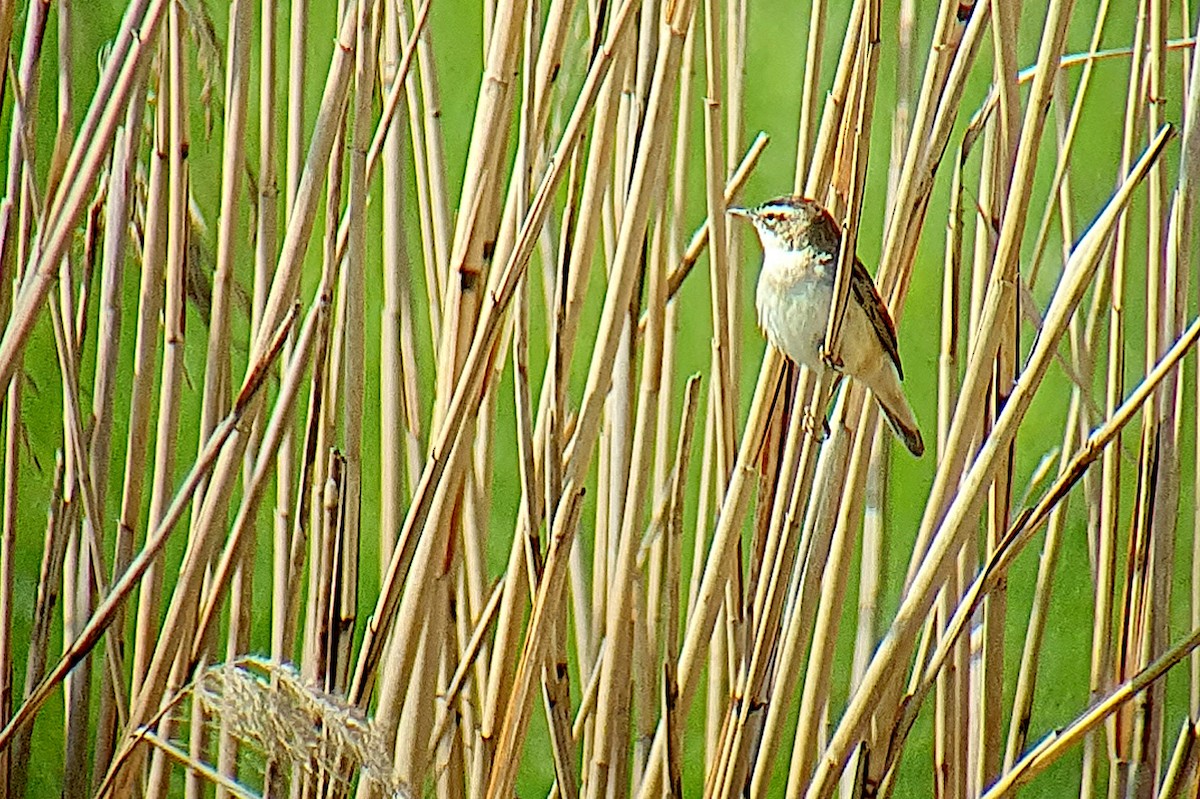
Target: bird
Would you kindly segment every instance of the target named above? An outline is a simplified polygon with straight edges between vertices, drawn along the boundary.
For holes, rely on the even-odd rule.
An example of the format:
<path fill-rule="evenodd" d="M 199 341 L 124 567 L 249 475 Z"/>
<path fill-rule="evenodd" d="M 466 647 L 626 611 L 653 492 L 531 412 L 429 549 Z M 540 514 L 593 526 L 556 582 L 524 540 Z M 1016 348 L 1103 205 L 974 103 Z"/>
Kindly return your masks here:
<path fill-rule="evenodd" d="M 827 209 L 813 199 L 789 194 L 750 208 L 730 206 L 727 213 L 751 221 L 762 246 L 763 260 L 756 291 L 757 320 L 768 341 L 793 361 L 823 375 L 830 368 L 856 379 L 870 389 L 893 431 L 915 457 L 921 457 L 925 448 L 914 412 L 901 385 L 903 376 L 894 322 L 861 260 L 855 255 L 851 269 L 849 294 L 840 336 L 840 364 L 830 364 L 824 346 L 841 242 L 841 227 Z"/>

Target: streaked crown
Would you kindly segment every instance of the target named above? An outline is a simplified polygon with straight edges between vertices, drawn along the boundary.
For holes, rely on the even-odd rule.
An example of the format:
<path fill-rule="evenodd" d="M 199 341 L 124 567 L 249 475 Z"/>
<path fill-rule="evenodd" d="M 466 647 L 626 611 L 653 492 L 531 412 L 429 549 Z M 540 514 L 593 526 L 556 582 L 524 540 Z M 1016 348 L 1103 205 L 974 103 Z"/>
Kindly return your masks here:
<path fill-rule="evenodd" d="M 747 218 L 754 224 L 764 247 L 772 246 L 794 251 L 810 247 L 836 252 L 838 246 L 839 228 L 830 213 L 814 200 L 796 195 L 788 195 L 771 200 L 753 208 L 730 208 L 729 213 Z"/>

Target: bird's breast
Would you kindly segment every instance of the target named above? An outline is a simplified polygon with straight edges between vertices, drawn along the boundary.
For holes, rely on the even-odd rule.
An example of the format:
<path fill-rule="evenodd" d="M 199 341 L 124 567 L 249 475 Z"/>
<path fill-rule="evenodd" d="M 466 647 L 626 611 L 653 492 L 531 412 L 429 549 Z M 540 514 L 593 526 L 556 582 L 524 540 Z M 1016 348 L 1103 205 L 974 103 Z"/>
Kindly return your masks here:
<path fill-rule="evenodd" d="M 824 367 L 820 355 L 821 343 L 825 332 L 832 287 L 823 275 L 793 263 L 773 264 L 764 261 L 764 267 L 759 279 L 756 294 L 756 304 L 759 324 L 770 342 L 794 361 L 818 371 Z"/>

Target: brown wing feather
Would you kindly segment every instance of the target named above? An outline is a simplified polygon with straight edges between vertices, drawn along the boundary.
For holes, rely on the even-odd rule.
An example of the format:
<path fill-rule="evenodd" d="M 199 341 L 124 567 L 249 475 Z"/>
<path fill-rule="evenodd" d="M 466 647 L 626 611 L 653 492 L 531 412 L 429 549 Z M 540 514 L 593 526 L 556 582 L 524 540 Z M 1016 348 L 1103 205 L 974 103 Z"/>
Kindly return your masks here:
<path fill-rule="evenodd" d="M 903 380 L 903 371 L 901 365 L 895 328 L 887 308 L 879 294 L 871 277 L 860 260 L 856 256 L 851 275 L 851 289 L 855 300 L 863 308 L 872 327 L 895 366 L 899 377 Z"/>
<path fill-rule="evenodd" d="M 871 325 L 879 340 L 895 366 L 899 377 L 903 380 L 903 372 L 898 351 L 898 344 L 894 323 L 871 277 L 856 255 L 851 272 L 851 285 L 852 297 L 864 310 Z M 829 211 L 812 200 L 800 199 L 800 202 L 810 202 L 819 212 L 814 222 L 814 231 L 810 232 L 810 236 L 820 229 L 828 241 L 822 242 L 836 254 L 840 246 L 841 238 L 841 227 Z"/>

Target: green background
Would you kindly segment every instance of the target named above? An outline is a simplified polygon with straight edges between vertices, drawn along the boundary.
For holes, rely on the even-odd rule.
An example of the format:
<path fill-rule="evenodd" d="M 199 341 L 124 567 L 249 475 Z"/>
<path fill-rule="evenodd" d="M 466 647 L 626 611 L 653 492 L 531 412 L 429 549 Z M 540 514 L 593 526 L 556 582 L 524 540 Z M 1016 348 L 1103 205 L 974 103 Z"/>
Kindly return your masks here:
<path fill-rule="evenodd" d="M 809 4 L 782 0 L 754 0 L 749 10 L 743 141 L 764 130 L 772 140 L 741 198 L 751 204 L 791 190 Z M 49 320 L 43 318 L 29 346 L 24 409 L 28 446 L 24 452 L 15 598 L 15 696 L 20 696 L 56 448 L 60 448 L 61 395 Z M 1063 540 L 1029 740 L 1073 719 L 1086 705 L 1092 611 L 1084 499 L 1076 494 Z M 967 118 L 984 100 L 991 73 L 990 32 L 975 66 L 946 162 L 938 177 L 899 334 L 908 392 L 929 442 L 935 437 L 942 252 L 950 162 Z M 458 197 L 481 70 L 481 13 L 477 3 L 437 0 L 429 16 L 438 62 L 450 197 Z M 1073 183 L 1076 238 L 1111 194 L 1119 161 L 1128 59 L 1121 57 L 1098 64 L 1077 142 Z M 897 3 L 886 1 L 875 124 L 858 252 L 873 272 L 882 240 L 895 76 Z M 887 559 L 879 623 L 891 618 L 935 466 L 934 457 L 914 460 L 897 447 L 894 454 Z M 1069 394 L 1068 383 L 1056 366 L 1034 404 L 1018 440 L 1015 496 L 1020 499 L 1038 463 L 1058 447 Z M 81 120 L 96 81 L 96 51 L 116 32 L 121 5 L 103 0 L 77 10 L 73 28 L 75 120 Z M 685 375 L 709 369 L 707 264 L 703 260 L 683 289 L 676 408 Z M 56 797 L 62 780 L 62 699 L 59 693 L 37 717 L 28 795 Z M 138 276 L 131 260 L 126 273 L 125 325 L 107 511 L 111 520 L 119 509 Z M 515 445 L 496 447 L 491 574 L 502 571 L 519 496 Z M 1038 537 L 1010 572 L 1006 674 L 1010 702 L 1037 566 Z M 221 131 L 205 137 L 203 115 L 196 109 L 190 154 L 194 196 L 214 231 L 218 204 Z M 753 323 L 752 296 L 759 252 L 745 232 L 739 275 L 744 289 L 740 420 L 744 418 L 764 344 Z M 310 131 L 333 44 L 333 3 L 316 0 L 311 13 L 310 73 L 303 107 Z M 1185 444 L 1172 636 L 1189 629 L 1187 609 L 1193 450 Z M 901 760 L 901 796 L 930 791 L 932 707 L 929 702 Z M 689 111 L 694 121 L 688 223 L 696 227 L 703 220 L 703 49 L 699 49 Z M 378 458 L 379 381 L 368 372 L 362 520 L 378 519 L 378 486 L 370 478 Z M 553 775 L 540 712 L 535 714 L 518 793 L 526 797 L 545 795 Z M 184 418 L 198 412 L 206 330 L 194 306 L 189 308 Z M 1129 285 L 1128 387 L 1142 372 L 1144 267 L 1134 265 Z M 1059 796 L 1077 790 L 1078 748 L 1025 791 L 1028 796 Z M 39 95 L 38 153 L 52 149 L 56 90 L 53 67 L 46 65 Z M 848 678 L 855 602 L 848 601 L 834 677 L 833 715 L 839 713 Z M 1028 256 L 1053 167 L 1053 116 L 1047 128 L 1025 250 Z M 259 546 L 255 639 L 264 650 L 269 621 L 269 548 Z M 368 271 L 367 347 L 369 365 L 379 361 L 381 275 Z M 1037 5 L 1026 1 L 1018 48 L 1020 66 L 1033 64 L 1044 20 Z M 364 527 L 360 613 L 368 613 L 377 589 L 374 530 Z M 1114 3 L 1103 46 L 1128 47 L 1133 35 L 1133 4 Z M 1067 50 L 1075 53 L 1087 49 L 1096 0 L 1077 2 Z M 427 411 L 433 384 L 426 312 L 417 308 L 423 410 Z M 822 87 L 828 87 L 849 4 L 832 4 Z M 1034 295 L 1043 308 L 1062 264 L 1056 226 Z M 1187 673 L 1180 669 L 1169 678 L 1168 737 L 1187 710 Z M 515 442 L 510 367 L 499 389 L 498 443 Z M 932 8 L 918 10 L 914 81 L 919 83 L 934 20 Z M 415 279 L 414 302 L 423 302 L 412 188 L 406 213 Z M 1171 55 L 1167 118 L 1180 120 L 1180 50 Z M 578 360 L 585 360 L 604 287 L 595 279 Z M 249 213 L 242 202 L 246 246 L 239 248 L 241 285 L 249 291 L 252 262 Z M 245 362 L 248 321 L 244 308 L 235 313 L 235 375 Z M 534 300 L 533 362 L 538 386 L 545 344 L 539 301 Z M 196 452 L 195 430 L 186 425 L 179 431 L 179 478 Z M 1134 466 L 1127 460 L 1119 558 L 1123 564 Z M 701 713 L 694 713 L 684 762 L 700 763 Z M 310 247 L 304 297 L 311 297 L 319 264 L 319 227 Z M 1194 441 L 1194 389 L 1188 387 L 1183 441 Z M 227 6 L 209 6 L 220 41 L 225 41 Z M 700 795 L 702 774 L 697 764 L 687 770 L 686 795 Z M 90 397 L 94 337 L 85 353 L 83 396 Z M 969 161 L 966 201 L 974 203 L 978 155 Z M 564 67 L 570 86 L 579 85 L 579 57 Z M 256 66 L 248 131 L 257 132 Z M 52 15 L 46 56 L 53 55 L 58 19 Z M 1136 453 L 1136 435 L 1127 435 L 1124 450 L 1131 459 Z M 368 240 L 373 264 L 379 262 L 380 239 Z M 1179 154 L 1175 145 L 1168 157 L 1172 183 Z M 1022 327 L 1023 352 L 1033 339 L 1028 324 Z M 179 563 L 179 544 L 167 553 L 167 564 Z M 249 147 L 250 164 L 257 164 L 256 132 Z M 6 130 L 11 116 L 11 91 L 2 118 Z M 573 399 L 577 402 L 583 372 L 577 369 Z M 1080 69 L 1068 73 L 1068 87 L 1074 89 Z M 572 691 L 577 700 L 580 681 L 572 670 Z M 61 651 L 60 625 L 50 651 Z M 286 32 L 286 5 L 276 22 Z M 204 77 L 191 65 L 196 90 Z M 370 231 L 379 231 L 377 202 Z M 1175 12 L 1170 36 L 1180 36 Z"/>

